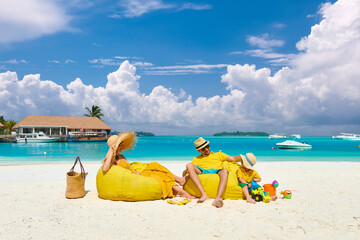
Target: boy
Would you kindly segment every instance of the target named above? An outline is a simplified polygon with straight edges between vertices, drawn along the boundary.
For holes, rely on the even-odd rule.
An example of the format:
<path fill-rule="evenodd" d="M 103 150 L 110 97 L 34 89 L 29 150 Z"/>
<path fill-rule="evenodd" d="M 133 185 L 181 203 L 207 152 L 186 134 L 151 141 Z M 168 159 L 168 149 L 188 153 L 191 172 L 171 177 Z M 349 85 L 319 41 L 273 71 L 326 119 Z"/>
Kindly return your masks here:
<path fill-rule="evenodd" d="M 245 155 L 240 155 L 241 159 L 241 167 L 238 169 L 237 174 L 239 184 L 242 188 L 242 190 L 246 198 L 246 202 L 254 204 L 257 202 L 255 200 L 250 197 L 249 191 L 249 187 L 251 187 L 251 181 L 260 182 L 261 178 L 257 172 L 253 167 L 254 166 L 256 162 L 256 158 L 253 153 L 248 153 Z M 274 201 L 278 198 L 275 196 L 270 198 L 273 202 Z"/>

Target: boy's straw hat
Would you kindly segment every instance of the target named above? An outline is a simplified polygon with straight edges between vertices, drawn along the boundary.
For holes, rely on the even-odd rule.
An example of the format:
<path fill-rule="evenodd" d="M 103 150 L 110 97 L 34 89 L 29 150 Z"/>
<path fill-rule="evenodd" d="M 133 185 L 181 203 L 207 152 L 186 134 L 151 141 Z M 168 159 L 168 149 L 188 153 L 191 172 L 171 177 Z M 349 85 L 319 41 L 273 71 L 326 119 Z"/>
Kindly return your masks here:
<path fill-rule="evenodd" d="M 252 167 L 254 166 L 256 162 L 256 158 L 253 153 L 248 153 L 245 155 L 240 155 L 241 159 L 242 159 L 242 163 L 244 166 L 245 167 L 252 170 L 256 170 Z"/>
<path fill-rule="evenodd" d="M 209 146 L 209 141 L 207 141 L 201 137 L 197 139 L 194 143 L 197 151 L 198 150 L 199 150 L 207 146 L 208 144 Z"/>

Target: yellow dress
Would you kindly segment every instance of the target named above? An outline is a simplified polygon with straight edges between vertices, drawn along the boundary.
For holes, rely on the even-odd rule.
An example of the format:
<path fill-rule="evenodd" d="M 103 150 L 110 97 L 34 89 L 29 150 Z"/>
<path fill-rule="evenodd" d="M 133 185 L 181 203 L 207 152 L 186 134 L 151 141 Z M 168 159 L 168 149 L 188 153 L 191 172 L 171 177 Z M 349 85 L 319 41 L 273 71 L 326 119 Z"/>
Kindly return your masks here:
<path fill-rule="evenodd" d="M 143 176 L 147 177 L 151 177 L 157 180 L 159 183 L 161 187 L 163 195 L 162 197 L 165 198 L 170 197 L 170 198 L 174 197 L 174 196 L 172 188 L 175 184 L 176 185 L 174 176 L 169 170 L 158 163 L 154 162 L 150 162 L 147 166 L 141 173 L 140 175 Z M 116 166 L 120 166 L 131 171 L 135 173 L 130 164 L 128 161 L 123 161 L 119 160 Z"/>

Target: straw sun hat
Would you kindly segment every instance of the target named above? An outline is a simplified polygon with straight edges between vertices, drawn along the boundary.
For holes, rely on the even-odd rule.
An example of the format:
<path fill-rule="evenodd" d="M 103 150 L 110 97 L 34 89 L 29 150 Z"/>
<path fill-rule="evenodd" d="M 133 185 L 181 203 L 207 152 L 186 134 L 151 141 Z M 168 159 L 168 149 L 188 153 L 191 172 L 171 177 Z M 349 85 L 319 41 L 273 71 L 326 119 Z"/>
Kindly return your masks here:
<path fill-rule="evenodd" d="M 253 153 L 248 153 L 245 155 L 240 155 L 240 156 L 242 160 L 243 165 L 247 168 L 253 170 L 254 170 L 253 166 L 254 166 L 256 162 L 256 158 Z"/>
<path fill-rule="evenodd" d="M 198 150 L 199 150 L 207 146 L 211 142 L 207 141 L 201 137 L 199 138 L 194 142 L 195 146 L 195 149 Z"/>
<path fill-rule="evenodd" d="M 134 145 L 134 142 L 136 134 L 135 132 L 123 132 L 118 135 L 114 135 L 108 138 L 107 143 L 109 147 L 110 147 L 115 144 L 116 148 L 117 149 L 122 142 L 123 144 L 123 150 L 132 149 L 133 149 Z"/>
<path fill-rule="evenodd" d="M 109 147 L 110 147 L 115 144 L 116 148 L 117 149 L 122 142 L 123 144 L 123 151 L 130 149 L 133 149 L 136 138 L 136 133 L 134 132 L 130 132 L 126 131 L 117 135 L 112 135 L 112 136 L 108 138 L 107 143 Z M 116 152 L 114 152 L 112 158 L 114 158 L 116 154 Z M 104 163 L 107 157 L 102 160 L 102 163 Z"/>

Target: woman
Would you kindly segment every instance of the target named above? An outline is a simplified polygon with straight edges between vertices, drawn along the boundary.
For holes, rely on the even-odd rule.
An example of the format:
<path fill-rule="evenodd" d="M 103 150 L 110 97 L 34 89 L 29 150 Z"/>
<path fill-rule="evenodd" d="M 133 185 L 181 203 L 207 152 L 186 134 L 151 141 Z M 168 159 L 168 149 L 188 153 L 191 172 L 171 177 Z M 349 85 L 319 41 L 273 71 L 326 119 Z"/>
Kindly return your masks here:
<path fill-rule="evenodd" d="M 103 161 L 102 169 L 105 174 L 113 165 L 120 166 L 131 171 L 135 174 L 148 177 L 152 177 L 156 179 L 160 184 L 163 194 L 162 198 L 170 197 L 170 198 L 179 193 L 181 197 L 185 197 L 194 199 L 195 197 L 191 195 L 184 190 L 179 186 L 175 183 L 177 183 L 182 186 L 184 185 L 188 177 L 179 177 L 173 174 L 166 168 L 159 164 L 155 162 L 149 163 L 142 173 L 139 172 L 132 168 L 130 164 L 122 153 L 128 149 L 132 149 L 135 138 L 135 132 L 125 132 L 118 135 L 114 135 L 109 138 L 107 142 L 109 149 L 106 157 Z"/>

